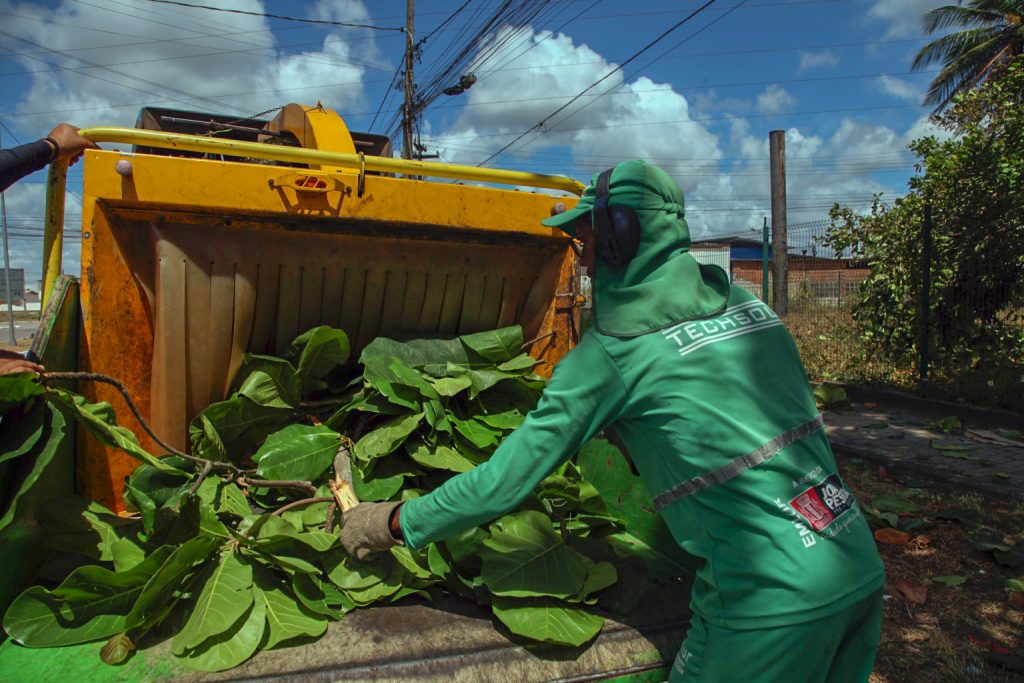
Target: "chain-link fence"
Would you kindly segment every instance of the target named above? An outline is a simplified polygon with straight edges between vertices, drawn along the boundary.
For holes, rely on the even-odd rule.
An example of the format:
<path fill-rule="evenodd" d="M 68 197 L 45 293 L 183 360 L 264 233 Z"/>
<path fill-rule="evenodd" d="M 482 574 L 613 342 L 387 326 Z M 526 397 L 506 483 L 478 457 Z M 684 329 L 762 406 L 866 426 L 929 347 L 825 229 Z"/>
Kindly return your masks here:
<path fill-rule="evenodd" d="M 872 265 L 850 249 L 838 254 L 824 243 L 829 224 L 824 220 L 787 226 L 787 257 L 788 303 L 785 321 L 799 348 L 810 378 L 816 380 L 850 382 L 915 391 L 943 398 L 1024 410 L 1024 288 L 1019 281 L 966 290 L 929 286 L 930 299 L 923 298 L 923 265 L 909 276 L 918 284 L 916 296 L 887 305 L 912 333 L 903 346 L 879 341 L 886 333 L 864 313 L 861 289 L 872 274 Z M 774 299 L 770 246 L 766 251 L 761 228 L 697 241 L 692 254 L 702 263 L 716 263 L 728 271 L 733 283 L 772 303 Z M 960 336 L 956 350 L 947 342 L 953 328 Z M 933 259 L 929 270 L 932 279 L 943 276 Z M 974 331 L 964 337 L 965 320 Z M 875 281 L 885 274 L 875 273 Z"/>

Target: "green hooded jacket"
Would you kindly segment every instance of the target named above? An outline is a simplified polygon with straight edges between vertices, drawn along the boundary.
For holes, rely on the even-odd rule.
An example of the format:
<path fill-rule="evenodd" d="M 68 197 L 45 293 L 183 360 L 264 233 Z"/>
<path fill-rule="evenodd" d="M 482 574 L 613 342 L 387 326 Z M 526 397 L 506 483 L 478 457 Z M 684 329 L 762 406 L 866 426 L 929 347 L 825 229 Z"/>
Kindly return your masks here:
<path fill-rule="evenodd" d="M 762 628 L 817 619 L 838 612 L 883 586 L 883 567 L 862 512 L 839 476 L 795 343 L 771 308 L 739 287 L 730 287 L 722 269 L 697 265 L 688 252 L 690 236 L 682 214 L 682 194 L 665 173 L 641 161 L 617 164 L 611 178 L 610 202 L 635 207 L 643 230 L 637 257 L 620 269 L 598 262 L 594 280 L 596 326 L 557 365 L 538 405 L 486 463 L 455 477 L 431 493 L 403 504 L 400 521 L 406 543 L 415 549 L 493 519 L 516 507 L 546 477 L 603 427 L 615 427 L 676 540 L 689 553 L 705 560 L 694 581 L 691 610 L 724 628 Z M 568 225 L 592 206 L 593 192 L 589 187 L 579 207 L 545 222 Z"/>

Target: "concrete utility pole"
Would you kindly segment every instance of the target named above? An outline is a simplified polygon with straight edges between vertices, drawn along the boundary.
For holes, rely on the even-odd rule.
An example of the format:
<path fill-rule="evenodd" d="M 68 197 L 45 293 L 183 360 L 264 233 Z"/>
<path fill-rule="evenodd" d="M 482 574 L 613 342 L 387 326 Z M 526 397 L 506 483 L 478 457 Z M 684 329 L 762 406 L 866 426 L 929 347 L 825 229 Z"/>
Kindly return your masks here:
<path fill-rule="evenodd" d="M 772 274 L 774 283 L 772 308 L 781 318 L 787 314 L 788 304 L 787 237 L 786 227 L 787 223 L 786 200 L 785 147 L 785 130 L 777 130 L 769 132 L 770 150 L 772 233 Z"/>
<path fill-rule="evenodd" d="M 405 92 L 403 108 L 403 136 L 402 159 L 413 159 L 413 126 L 415 117 L 414 104 L 414 53 L 415 49 L 414 40 L 414 0 L 407 0 L 406 52 L 405 85 Z"/>
<path fill-rule="evenodd" d="M 9 244 L 8 243 L 8 230 L 6 216 L 5 196 L 3 192 L 0 192 L 0 222 L 2 222 L 3 236 L 3 247 L 5 282 L 5 288 L 8 318 L 9 340 L 11 344 L 16 344 L 13 309 L 13 294 L 10 275 Z M 0 148 L 2 148 L 2 137 L 0 137 Z"/>

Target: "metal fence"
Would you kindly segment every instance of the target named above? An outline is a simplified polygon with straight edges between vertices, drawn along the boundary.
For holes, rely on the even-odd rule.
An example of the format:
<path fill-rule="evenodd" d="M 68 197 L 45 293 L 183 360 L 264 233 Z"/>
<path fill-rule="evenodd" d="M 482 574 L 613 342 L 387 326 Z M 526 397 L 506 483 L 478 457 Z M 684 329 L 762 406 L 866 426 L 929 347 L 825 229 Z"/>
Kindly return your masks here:
<path fill-rule="evenodd" d="M 873 332 L 856 317 L 862 285 L 871 274 L 872 265 L 852 252 L 836 253 L 824 244 L 829 222 L 824 220 L 787 226 L 787 255 L 788 305 L 784 321 L 793 335 L 811 379 L 864 384 L 923 393 L 942 398 L 1024 411 L 1024 300 L 1019 282 L 1005 285 L 1017 291 L 989 291 L 985 294 L 947 290 L 942 301 L 922 298 L 894 303 L 909 324 L 922 332 L 904 350 L 883 349 Z M 698 241 L 692 250 L 698 261 L 726 266 L 733 283 L 770 302 L 774 302 L 774 281 L 762 258 L 763 242 L 760 228 Z M 965 361 L 937 355 L 936 347 L 951 319 L 969 316 L 999 324 L 999 334 L 986 337 L 984 350 Z M 915 277 L 923 281 L 924 263 Z M 995 314 L 991 307 L 1007 300 Z"/>

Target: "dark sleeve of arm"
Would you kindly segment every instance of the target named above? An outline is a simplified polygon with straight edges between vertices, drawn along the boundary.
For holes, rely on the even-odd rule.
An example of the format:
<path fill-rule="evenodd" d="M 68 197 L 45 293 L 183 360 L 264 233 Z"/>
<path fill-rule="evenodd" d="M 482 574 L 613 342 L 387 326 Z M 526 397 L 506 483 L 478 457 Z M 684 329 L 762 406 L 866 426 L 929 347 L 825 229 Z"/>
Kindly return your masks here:
<path fill-rule="evenodd" d="M 415 549 L 498 517 L 519 505 L 543 479 L 567 459 L 596 432 L 621 416 L 626 404 L 626 392 L 618 370 L 599 341 L 587 335 L 576 348 L 559 362 L 536 408 L 527 415 L 523 423 L 505 439 L 490 459 L 472 470 L 454 477 L 433 492 L 404 504 L 399 518 L 405 542 Z"/>
<path fill-rule="evenodd" d="M 13 148 L 0 150 L 0 191 L 5 190 L 16 181 L 25 176 L 44 167 L 49 161 L 53 149 L 43 139 L 35 142 Z"/>

